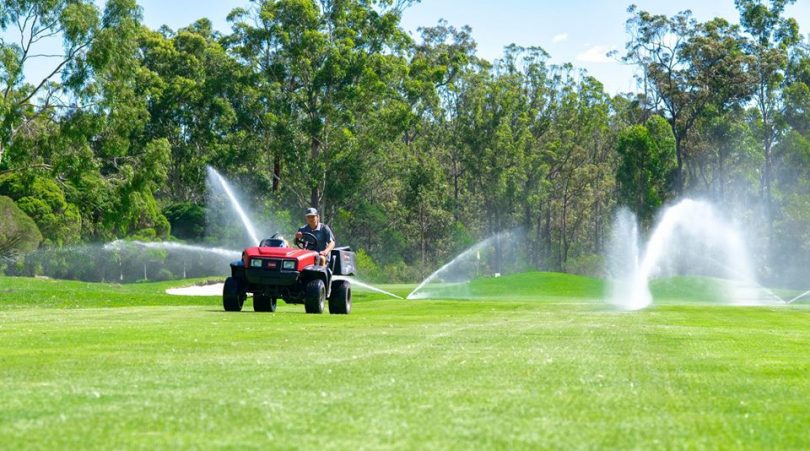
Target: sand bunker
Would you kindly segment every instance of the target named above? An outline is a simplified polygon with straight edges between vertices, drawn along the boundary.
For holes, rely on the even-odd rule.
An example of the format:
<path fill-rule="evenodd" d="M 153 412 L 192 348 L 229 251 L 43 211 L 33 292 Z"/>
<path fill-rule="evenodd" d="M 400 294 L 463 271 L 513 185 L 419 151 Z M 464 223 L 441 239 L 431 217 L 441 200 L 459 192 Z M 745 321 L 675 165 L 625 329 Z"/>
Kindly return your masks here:
<path fill-rule="evenodd" d="M 170 295 L 185 296 L 222 296 L 224 283 L 216 283 L 218 284 L 204 285 L 200 285 L 178 288 L 167 289 L 166 293 Z"/>

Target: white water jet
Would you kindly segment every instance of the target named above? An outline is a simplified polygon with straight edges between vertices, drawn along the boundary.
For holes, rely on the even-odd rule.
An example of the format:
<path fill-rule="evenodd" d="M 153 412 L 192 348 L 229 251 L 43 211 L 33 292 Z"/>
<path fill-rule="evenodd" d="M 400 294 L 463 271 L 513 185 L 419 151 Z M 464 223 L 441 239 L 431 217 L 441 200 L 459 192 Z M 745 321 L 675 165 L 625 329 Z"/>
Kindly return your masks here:
<path fill-rule="evenodd" d="M 230 259 L 239 259 L 241 252 L 228 249 L 191 245 L 173 242 L 149 242 L 137 241 L 117 240 L 104 245 L 104 250 L 113 250 L 120 249 L 128 245 L 134 245 L 146 248 L 195 252 L 215 254 Z"/>
<path fill-rule="evenodd" d="M 718 288 L 726 301 L 734 305 L 762 305 L 768 293 L 756 281 L 743 237 L 738 228 L 718 217 L 710 203 L 686 199 L 666 209 L 653 231 L 641 256 L 638 245 L 638 233 L 633 214 L 625 211 L 620 212 L 614 225 L 611 253 L 608 258 L 612 292 L 609 301 L 618 307 L 629 310 L 639 310 L 651 305 L 653 300 L 649 285 L 653 278 L 685 271 L 695 275 L 720 277 L 724 279 Z M 723 262 L 713 266 L 707 275 L 699 264 L 707 260 Z"/>
<path fill-rule="evenodd" d="M 477 274 L 481 259 L 481 252 L 488 250 L 490 246 L 501 247 L 508 242 L 515 244 L 520 240 L 515 239 L 517 234 L 513 229 L 493 236 L 482 241 L 469 248 L 431 274 L 425 279 L 406 297 L 410 300 L 419 299 L 426 299 L 434 297 L 455 297 L 464 296 L 469 287 L 468 283 L 472 277 L 467 277 L 461 267 L 466 264 L 475 266 Z M 440 287 L 436 293 L 431 293 L 428 288 L 431 284 Z M 516 252 L 506 254 L 514 257 Z M 509 242 L 506 238 L 512 238 Z"/>
<path fill-rule="evenodd" d="M 791 304 L 795 302 L 800 299 L 804 298 L 809 295 L 810 295 L 810 290 L 796 296 L 789 300 L 785 301 L 786 304 Z"/>
<path fill-rule="evenodd" d="M 632 287 L 634 276 L 638 271 L 639 261 L 639 234 L 636 216 L 628 209 L 623 207 L 618 212 L 614 221 L 612 233 L 609 244 L 609 251 L 606 262 L 607 264 L 608 286 L 611 304 L 621 306 Z"/>
<path fill-rule="evenodd" d="M 209 177 L 218 182 L 218 183 L 229 199 L 232 209 L 236 212 L 245 228 L 247 233 L 252 241 L 252 245 L 258 245 L 259 241 L 255 228 L 238 201 L 230 186 L 221 174 L 210 166 L 207 166 Z"/>
<path fill-rule="evenodd" d="M 349 281 L 352 285 L 356 285 L 366 289 L 392 297 L 398 299 L 403 299 L 402 297 L 395 294 L 371 285 L 367 283 L 361 281 L 357 279 L 353 276 L 334 276 L 333 279 L 336 280 L 344 280 Z"/>

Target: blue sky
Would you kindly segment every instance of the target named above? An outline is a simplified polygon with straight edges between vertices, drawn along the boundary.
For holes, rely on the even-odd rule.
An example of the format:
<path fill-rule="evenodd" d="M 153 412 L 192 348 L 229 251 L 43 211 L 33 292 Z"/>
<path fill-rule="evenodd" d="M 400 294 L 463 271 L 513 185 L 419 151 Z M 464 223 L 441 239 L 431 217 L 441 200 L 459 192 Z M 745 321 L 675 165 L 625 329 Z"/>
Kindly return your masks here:
<path fill-rule="evenodd" d="M 633 2 L 642 9 L 658 14 L 672 15 L 686 9 L 691 9 L 697 19 L 703 21 L 716 17 L 723 17 L 736 23 L 739 17 L 732 0 L 667 0 L 607 1 L 567 0 L 563 1 L 537 0 L 466 1 L 460 0 L 424 0 L 404 13 L 403 22 L 406 29 L 413 30 L 422 25 L 435 23 L 440 17 L 455 25 L 467 24 L 473 28 L 473 36 L 478 43 L 479 55 L 490 60 L 498 58 L 507 44 L 514 43 L 524 46 L 539 45 L 549 53 L 554 63 L 570 62 L 585 69 L 605 84 L 606 91 L 613 93 L 635 90 L 633 77 L 634 69 L 605 57 L 605 53 L 613 49 L 622 51 L 627 38 L 625 23 L 628 17 L 627 8 Z M 810 31 L 810 0 L 799 0 L 786 12 L 798 20 L 805 35 Z"/>
<path fill-rule="evenodd" d="M 622 50 L 627 37 L 625 30 L 626 10 L 631 1 L 545 0 L 424 0 L 405 11 L 402 22 L 405 29 L 416 35 L 418 27 L 435 25 L 441 17 L 454 26 L 471 25 L 479 56 L 491 60 L 498 58 L 505 46 L 514 43 L 525 46 L 541 46 L 550 54 L 554 63 L 570 62 L 585 69 L 604 83 L 607 91 L 611 93 L 634 90 L 633 68 L 605 58 L 604 54 L 611 49 Z M 185 26 L 202 17 L 208 17 L 220 31 L 228 32 L 229 26 L 225 18 L 232 8 L 249 5 L 248 0 L 139 0 L 144 12 L 144 23 L 155 29 L 164 24 L 174 29 Z M 700 21 L 719 16 L 735 22 L 739 19 L 732 0 L 637 0 L 636 4 L 643 10 L 670 15 L 689 8 Z M 803 34 L 810 32 L 810 0 L 799 0 L 788 9 L 788 15 L 798 20 Z M 34 77 L 38 70 L 32 67 L 28 77 Z M 101 5 L 104 0 L 96 0 Z"/>

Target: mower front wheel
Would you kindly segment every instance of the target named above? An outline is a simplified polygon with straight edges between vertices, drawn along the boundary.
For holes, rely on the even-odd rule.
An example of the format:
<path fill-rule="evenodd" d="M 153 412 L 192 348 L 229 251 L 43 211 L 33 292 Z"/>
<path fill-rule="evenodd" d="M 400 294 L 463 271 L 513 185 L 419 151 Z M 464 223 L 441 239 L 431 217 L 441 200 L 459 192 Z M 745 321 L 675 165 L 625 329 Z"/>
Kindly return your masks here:
<path fill-rule="evenodd" d="M 329 312 L 332 314 L 349 314 L 351 311 L 351 287 L 349 282 L 344 280 L 343 280 L 333 282 L 329 300 Z"/>
<path fill-rule="evenodd" d="M 225 311 L 232 312 L 237 312 L 241 311 L 247 295 L 241 280 L 232 277 L 228 277 L 225 282 L 223 290 L 223 306 Z"/>
<path fill-rule="evenodd" d="M 325 286 L 322 280 L 318 279 L 313 279 L 307 283 L 305 291 L 305 309 L 306 313 L 316 314 L 320 314 L 324 311 L 325 291 Z"/>
<path fill-rule="evenodd" d="M 253 306 L 255 312 L 276 312 L 277 301 L 276 299 L 264 294 L 254 293 L 253 298 Z"/>

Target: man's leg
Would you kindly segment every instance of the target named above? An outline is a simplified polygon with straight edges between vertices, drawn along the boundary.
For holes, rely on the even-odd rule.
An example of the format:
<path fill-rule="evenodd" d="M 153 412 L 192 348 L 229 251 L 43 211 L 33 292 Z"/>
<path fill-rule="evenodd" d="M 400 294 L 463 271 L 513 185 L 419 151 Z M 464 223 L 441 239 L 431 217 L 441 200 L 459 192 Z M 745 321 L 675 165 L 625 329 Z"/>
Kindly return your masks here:
<path fill-rule="evenodd" d="M 331 261 L 331 252 L 330 254 L 325 256 L 321 256 L 321 265 L 324 266 L 328 267 Z"/>

